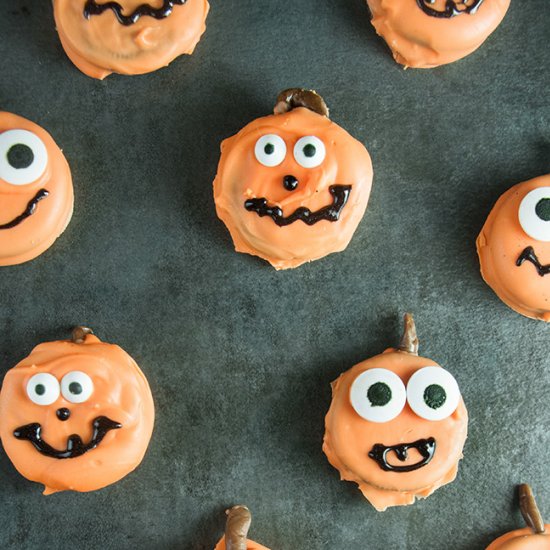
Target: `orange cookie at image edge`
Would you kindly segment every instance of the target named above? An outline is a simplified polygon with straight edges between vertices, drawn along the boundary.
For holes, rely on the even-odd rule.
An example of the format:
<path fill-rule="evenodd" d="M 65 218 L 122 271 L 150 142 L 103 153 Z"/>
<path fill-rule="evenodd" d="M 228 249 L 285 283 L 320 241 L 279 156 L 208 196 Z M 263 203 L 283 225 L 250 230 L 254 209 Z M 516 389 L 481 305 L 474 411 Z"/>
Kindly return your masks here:
<path fill-rule="evenodd" d="M 361 362 L 340 376 L 332 385 L 332 402 L 325 420 L 325 431 L 323 450 L 329 461 L 340 473 L 341 479 L 357 483 L 365 498 L 380 512 L 389 507 L 412 504 L 416 498 L 425 498 L 439 488 L 455 479 L 467 433 L 468 415 L 457 382 L 452 375 L 431 360 L 417 356 L 418 342 L 412 316 L 408 313 L 405 317 L 405 332 L 398 349 L 390 348 L 381 354 Z"/>
<path fill-rule="evenodd" d="M 476 241 L 482 277 L 504 303 L 517 312 L 527 317 L 550 322 L 550 173 L 513 186 L 499 198 L 490 213 Z"/>
<path fill-rule="evenodd" d="M 122 0 L 118 2 L 102 0 L 54 0 L 54 17 L 61 42 L 66 53 L 73 63 L 85 74 L 96 79 L 103 79 L 112 73 L 131 75 L 149 73 L 167 65 L 181 54 L 192 54 L 206 28 L 205 22 L 209 9 L 208 0 L 151 0 L 147 2 L 140 0 Z"/>
<path fill-rule="evenodd" d="M 0 266 L 6 266 L 20 264 L 33 259 L 48 249 L 66 228 L 72 216 L 74 198 L 70 168 L 62 152 L 52 138 L 44 129 L 30 121 L 14 114 L 0 111 Z"/>
<path fill-rule="evenodd" d="M 238 505 L 226 510 L 227 519 L 226 524 L 225 533 L 216 546 L 214 550 L 270 550 L 266 547 L 247 539 L 248 532 L 251 524 L 251 515 L 249 510 L 246 506 Z"/>
<path fill-rule="evenodd" d="M 395 61 L 405 67 L 420 68 L 430 68 L 453 62 L 468 55 L 477 49 L 497 27 L 504 17 L 510 4 L 509 0 L 366 0 L 372 14 L 372 23 L 378 33 L 386 42 L 392 51 Z"/>
<path fill-rule="evenodd" d="M 550 525 L 544 523 L 538 508 L 531 489 L 527 484 L 523 484 L 518 487 L 520 509 L 528 527 L 510 532 L 503 535 L 491 543 L 486 550 L 550 550 Z"/>
<path fill-rule="evenodd" d="M 234 136 L 223 141 L 217 174 L 213 186 L 217 214 L 228 228 L 237 251 L 258 256 L 266 260 L 277 269 L 288 269 L 345 249 L 350 241 L 366 209 L 371 189 L 373 173 L 369 154 L 364 146 L 328 118 L 328 109 L 322 98 L 312 90 L 288 89 L 279 94 L 273 115 L 260 118 L 250 123 Z"/>
<path fill-rule="evenodd" d="M 154 423 L 154 405 L 148 382 L 134 360 L 118 346 L 102 342 L 85 327 L 76 327 L 70 340 L 43 343 L 34 348 L 30 355 L 7 372 L 0 393 L 0 436 L 4 449 L 17 470 L 27 479 L 45 485 L 45 495 L 66 490 L 85 492 L 100 489 L 119 480 L 135 469 L 141 462 L 148 446 Z"/>

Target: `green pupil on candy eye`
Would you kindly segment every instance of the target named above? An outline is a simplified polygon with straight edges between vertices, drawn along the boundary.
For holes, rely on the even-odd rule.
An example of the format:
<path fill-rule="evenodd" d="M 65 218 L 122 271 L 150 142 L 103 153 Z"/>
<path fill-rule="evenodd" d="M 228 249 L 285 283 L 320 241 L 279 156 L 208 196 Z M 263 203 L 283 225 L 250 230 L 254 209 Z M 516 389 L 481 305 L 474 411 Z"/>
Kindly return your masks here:
<path fill-rule="evenodd" d="M 77 382 L 71 382 L 69 385 L 69 390 L 72 394 L 77 395 L 81 394 L 83 390 L 81 384 Z"/>
<path fill-rule="evenodd" d="M 275 149 L 274 145 L 271 143 L 267 143 L 264 148 L 264 152 L 268 155 L 270 155 L 274 153 Z"/>
<path fill-rule="evenodd" d="M 316 155 L 316 147 L 312 144 L 308 144 L 303 147 L 303 152 L 306 157 L 310 158 Z"/>
<path fill-rule="evenodd" d="M 425 389 L 423 398 L 427 406 L 435 410 L 441 407 L 445 403 L 447 395 L 444 388 L 437 384 L 432 384 Z"/>
<path fill-rule="evenodd" d="M 535 211 L 538 217 L 544 221 L 550 221 L 550 198 L 544 198 L 539 200 L 535 208 Z"/>
<path fill-rule="evenodd" d="M 40 396 L 44 395 L 46 391 L 46 387 L 42 384 L 37 384 L 35 387 L 35 393 Z"/>
<path fill-rule="evenodd" d="M 386 384 L 382 382 L 377 382 L 370 386 L 367 392 L 367 397 L 373 407 L 380 406 L 384 406 L 389 403 L 392 397 L 392 392 L 390 387 Z"/>

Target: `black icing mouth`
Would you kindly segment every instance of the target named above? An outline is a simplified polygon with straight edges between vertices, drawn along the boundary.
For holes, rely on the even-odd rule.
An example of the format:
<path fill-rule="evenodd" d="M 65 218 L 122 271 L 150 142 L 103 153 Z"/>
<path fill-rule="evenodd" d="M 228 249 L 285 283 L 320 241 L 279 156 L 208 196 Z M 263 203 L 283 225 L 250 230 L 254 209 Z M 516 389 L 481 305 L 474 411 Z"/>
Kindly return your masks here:
<path fill-rule="evenodd" d="M 17 439 L 30 441 L 35 448 L 42 454 L 49 457 L 59 459 L 76 458 L 95 448 L 101 443 L 105 436 L 110 430 L 123 428 L 121 424 L 112 420 L 105 416 L 96 417 L 92 424 L 93 428 L 93 434 L 91 440 L 85 445 L 79 435 L 75 434 L 68 437 L 66 450 L 61 451 L 52 447 L 41 438 L 41 425 L 38 423 L 33 423 L 22 426 L 18 428 L 14 431 L 14 435 Z"/>
<path fill-rule="evenodd" d="M 550 273 L 550 264 L 544 265 L 541 264 L 533 248 L 530 246 L 525 248 L 517 259 L 516 264 L 519 268 L 525 261 L 530 261 L 535 267 L 539 275 L 542 277 Z"/>
<path fill-rule="evenodd" d="M 86 19 L 90 19 L 91 15 L 99 15 L 108 10 L 112 10 L 120 24 L 125 26 L 129 26 L 136 23 L 142 16 L 148 16 L 160 20 L 168 17 L 172 12 L 175 5 L 184 5 L 187 0 L 164 0 L 162 7 L 155 8 L 148 4 L 144 3 L 139 6 L 129 15 L 123 15 L 124 8 L 116 1 L 110 1 L 99 5 L 96 0 L 87 0 L 85 5 L 83 14 Z"/>
<path fill-rule="evenodd" d="M 414 471 L 428 464 L 434 456 L 436 448 L 435 438 L 431 437 L 427 439 L 420 439 L 414 442 L 391 446 L 387 446 L 380 444 L 375 444 L 369 453 L 369 457 L 376 461 L 383 470 L 401 473 Z M 408 449 L 416 449 L 423 458 L 420 462 L 405 466 L 394 466 L 387 461 L 387 456 L 389 452 L 393 451 L 399 460 L 403 462 L 408 458 Z"/>
<path fill-rule="evenodd" d="M 34 214 L 36 210 L 38 202 L 47 197 L 50 193 L 45 189 L 40 189 L 32 199 L 28 203 L 23 213 L 18 216 L 11 221 L 4 224 L 0 225 L 0 230 L 9 229 L 17 226 L 27 218 Z"/>
<path fill-rule="evenodd" d="M 278 226 L 287 226 L 299 220 L 310 226 L 322 220 L 326 220 L 332 222 L 338 221 L 341 213 L 349 198 L 351 191 L 351 186 L 347 185 L 334 185 L 329 187 L 329 191 L 333 198 L 332 204 L 313 212 L 309 208 L 303 207 L 298 208 L 290 215 L 286 217 L 284 216 L 281 208 L 274 206 L 269 206 L 266 198 L 261 198 L 249 199 L 245 201 L 244 206 L 246 210 L 257 213 L 259 217 L 270 216 Z"/>
<path fill-rule="evenodd" d="M 435 0 L 417 0 L 418 6 L 428 15 L 440 18 L 451 18 L 463 14 L 474 14 L 482 4 L 483 0 L 445 0 L 445 7 L 443 11 L 435 9 L 433 6 Z"/>

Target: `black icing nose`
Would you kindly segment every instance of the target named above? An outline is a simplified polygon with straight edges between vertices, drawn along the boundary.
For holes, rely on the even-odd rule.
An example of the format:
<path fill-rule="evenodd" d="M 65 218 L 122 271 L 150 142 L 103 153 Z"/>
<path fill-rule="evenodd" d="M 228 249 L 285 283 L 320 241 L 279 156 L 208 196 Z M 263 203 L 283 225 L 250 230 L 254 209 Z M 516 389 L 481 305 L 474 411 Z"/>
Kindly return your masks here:
<path fill-rule="evenodd" d="M 61 421 L 65 421 L 69 419 L 70 415 L 70 410 L 66 408 L 61 408 L 56 411 L 57 418 Z"/>
<path fill-rule="evenodd" d="M 297 178 L 292 175 L 285 175 L 283 179 L 283 185 L 286 190 L 291 191 L 295 190 L 298 186 L 298 182 Z"/>

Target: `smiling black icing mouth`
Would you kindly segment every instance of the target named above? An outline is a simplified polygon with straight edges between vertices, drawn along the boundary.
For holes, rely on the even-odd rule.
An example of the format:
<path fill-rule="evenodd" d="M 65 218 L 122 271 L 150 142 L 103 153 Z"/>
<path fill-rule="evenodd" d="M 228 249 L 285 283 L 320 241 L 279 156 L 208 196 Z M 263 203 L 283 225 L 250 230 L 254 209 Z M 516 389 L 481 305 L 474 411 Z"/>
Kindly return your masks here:
<path fill-rule="evenodd" d="M 123 15 L 124 8 L 116 1 L 110 1 L 103 4 L 98 4 L 96 0 L 87 0 L 84 9 L 84 17 L 89 20 L 92 15 L 100 15 L 108 10 L 112 10 L 120 24 L 125 26 L 129 26 L 136 23 L 142 16 L 148 16 L 160 20 L 168 17 L 172 12 L 175 5 L 184 5 L 187 0 L 164 0 L 162 7 L 155 8 L 145 3 L 139 6 L 129 15 Z"/>
<path fill-rule="evenodd" d="M 333 198 L 332 204 L 313 212 L 309 208 L 301 207 L 297 209 L 290 215 L 286 217 L 284 216 L 281 208 L 274 206 L 269 206 L 267 199 L 263 198 L 247 199 L 244 205 L 246 210 L 257 213 L 259 217 L 270 216 L 278 226 L 287 226 L 299 220 L 310 226 L 322 220 L 326 220 L 331 222 L 335 222 L 339 219 L 341 212 L 348 201 L 351 190 L 351 186 L 347 185 L 334 185 L 329 187 L 329 191 Z"/>
<path fill-rule="evenodd" d="M 112 420 L 105 416 L 96 417 L 92 424 L 93 428 L 93 434 L 91 440 L 85 445 L 79 435 L 75 434 L 68 437 L 66 450 L 61 451 L 52 447 L 41 438 L 41 425 L 38 423 L 33 423 L 22 426 L 18 428 L 14 431 L 14 435 L 17 439 L 30 441 L 35 448 L 42 454 L 49 457 L 59 459 L 76 458 L 97 447 L 101 442 L 110 430 L 123 428 L 121 424 Z"/>
<path fill-rule="evenodd" d="M 36 210 L 38 202 L 47 197 L 50 193 L 45 189 L 40 189 L 32 199 L 28 203 L 23 213 L 18 216 L 11 221 L 4 224 L 0 225 L 0 230 L 9 229 L 17 226 L 27 218 L 34 214 Z"/>
<path fill-rule="evenodd" d="M 550 273 L 550 264 L 544 265 L 541 264 L 532 246 L 530 246 L 525 248 L 517 259 L 516 264 L 519 268 L 525 261 L 529 261 L 534 265 L 536 269 L 538 274 L 542 277 Z"/>
<path fill-rule="evenodd" d="M 435 438 L 431 437 L 427 439 L 420 439 L 414 442 L 391 446 L 387 446 L 380 444 L 375 444 L 369 453 L 369 457 L 376 461 L 383 470 L 401 473 L 414 471 L 426 465 L 430 462 L 434 455 L 436 446 Z M 409 449 L 416 449 L 420 454 L 423 457 L 421 461 L 414 464 L 403 466 L 394 466 L 387 461 L 387 456 L 389 452 L 393 451 L 399 460 L 403 462 L 407 459 Z"/>
<path fill-rule="evenodd" d="M 474 14 L 482 4 L 483 0 L 473 0 L 469 3 L 465 0 L 461 1 L 453 0 L 446 0 L 444 11 L 438 10 L 432 7 L 434 0 L 417 0 L 418 6 L 428 15 L 439 18 L 451 18 L 463 14 Z"/>

